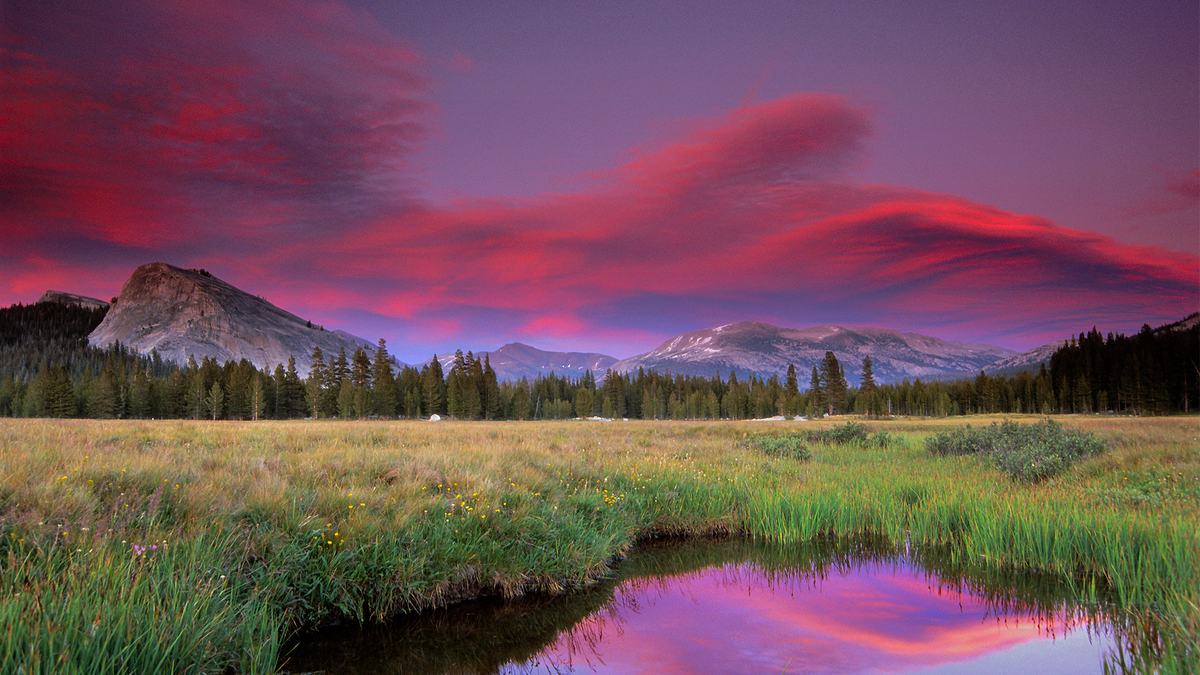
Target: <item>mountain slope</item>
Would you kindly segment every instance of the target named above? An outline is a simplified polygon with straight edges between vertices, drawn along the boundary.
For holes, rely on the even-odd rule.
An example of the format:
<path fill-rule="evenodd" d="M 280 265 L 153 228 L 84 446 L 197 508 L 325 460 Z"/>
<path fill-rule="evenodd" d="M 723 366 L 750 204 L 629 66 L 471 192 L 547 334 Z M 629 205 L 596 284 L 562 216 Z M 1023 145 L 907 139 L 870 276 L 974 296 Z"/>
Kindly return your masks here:
<path fill-rule="evenodd" d="M 246 293 L 202 270 L 181 269 L 164 263 L 152 263 L 138 267 L 124 285 L 117 302 L 109 311 L 104 320 L 88 337 L 92 346 L 105 347 L 117 341 L 143 354 L 156 350 L 162 358 L 183 364 L 192 356 L 198 361 L 209 356 L 221 363 L 246 359 L 260 369 L 272 369 L 294 355 L 298 371 L 303 377 L 311 367 L 311 355 L 315 346 L 320 346 L 328 361 L 344 348 L 349 356 L 359 347 L 372 348 L 368 342 L 339 331 L 324 331 L 254 295 Z"/>
<path fill-rule="evenodd" d="M 589 370 L 596 374 L 602 374 L 618 360 L 613 357 L 596 353 L 564 352 L 545 351 L 520 343 L 509 343 L 489 354 L 489 360 L 499 380 L 517 380 L 523 377 L 532 379 L 541 374 L 546 375 L 552 372 L 560 376 L 579 377 Z"/>
<path fill-rule="evenodd" d="M 1073 340 L 1076 336 L 1070 336 L 1059 341 L 1040 346 L 1022 353 L 998 361 L 985 369 L 988 374 L 1013 376 L 1022 371 L 1036 373 L 1042 364 L 1048 364 L 1052 355 L 1057 351 Z M 1153 333 L 1158 334 L 1169 331 L 1186 330 L 1200 324 L 1200 313 L 1193 313 L 1181 320 L 1153 329 Z"/>
<path fill-rule="evenodd" d="M 53 290 L 47 290 L 37 302 L 40 303 L 51 302 L 66 305 L 75 305 L 90 310 L 108 308 L 111 303 L 95 298 Z"/>
<path fill-rule="evenodd" d="M 1051 356 L 1064 345 L 1064 340 L 1037 347 L 1027 351 L 999 360 L 984 369 L 989 374 L 999 374 L 1009 376 L 1013 376 L 1022 371 L 1026 371 L 1036 374 L 1042 364 L 1048 364 Z"/>
<path fill-rule="evenodd" d="M 834 351 L 852 386 L 859 383 L 863 357 L 871 356 L 876 382 L 881 383 L 900 381 L 905 377 L 931 379 L 960 374 L 970 375 L 999 360 L 1015 355 L 1015 351 L 988 345 L 946 341 L 923 335 L 869 327 L 820 326 L 801 329 L 783 328 L 758 322 L 740 322 L 680 335 L 648 353 L 622 360 L 613 365 L 614 371 L 627 372 L 642 368 L 688 375 L 727 377 L 732 370 L 742 377 L 754 373 L 761 377 L 784 376 L 790 363 L 796 366 L 801 386 L 807 385 L 813 367 L 819 365 L 826 351 Z"/>
<path fill-rule="evenodd" d="M 576 378 L 590 370 L 598 378 L 618 360 L 608 355 L 594 353 L 544 351 L 522 343 L 509 343 L 491 352 L 483 352 L 474 355 L 481 360 L 486 354 L 492 367 L 500 381 L 516 381 L 523 377 L 532 380 L 539 375 L 548 375 L 552 373 L 561 376 Z M 454 361 L 454 353 L 437 355 L 444 372 L 448 372 Z"/>

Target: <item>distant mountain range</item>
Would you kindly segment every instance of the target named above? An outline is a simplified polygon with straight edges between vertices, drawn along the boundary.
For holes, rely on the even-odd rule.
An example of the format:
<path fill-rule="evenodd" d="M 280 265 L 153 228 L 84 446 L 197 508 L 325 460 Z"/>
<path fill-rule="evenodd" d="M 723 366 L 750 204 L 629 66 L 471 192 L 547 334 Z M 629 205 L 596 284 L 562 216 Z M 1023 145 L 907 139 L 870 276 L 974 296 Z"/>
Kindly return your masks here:
<path fill-rule="evenodd" d="M 827 350 L 835 353 L 851 385 L 857 385 L 864 357 L 871 357 L 875 379 L 879 383 L 898 381 L 906 377 L 929 379 L 961 374 L 974 374 L 996 362 L 1017 355 L 1015 351 L 988 345 L 946 341 L 923 335 L 869 327 L 823 326 L 795 329 L 754 322 L 739 322 L 708 329 L 684 333 L 648 353 L 617 362 L 613 369 L 624 373 L 641 368 L 690 375 L 727 377 L 733 371 L 743 380 L 752 373 L 759 377 L 784 376 L 790 363 L 796 366 L 802 386 L 808 384 L 813 366 L 819 365 Z"/>
<path fill-rule="evenodd" d="M 486 355 L 499 380 L 517 381 L 523 377 L 531 380 L 540 375 L 556 374 L 561 376 L 578 377 L 589 371 L 599 378 L 618 360 L 613 357 L 596 353 L 565 352 L 545 351 L 520 343 L 509 343 L 493 351 L 474 354 L 476 358 L 482 359 Z M 454 361 L 455 353 L 437 355 L 444 372 L 448 372 Z"/>
<path fill-rule="evenodd" d="M 589 370 L 600 380 L 609 369 L 627 374 L 641 368 L 686 375 L 727 377 L 735 371 L 739 378 L 784 376 L 789 365 L 795 364 L 803 388 L 827 350 L 836 355 L 852 385 L 858 385 L 863 357 L 871 356 L 876 381 L 882 384 L 905 379 L 941 379 L 972 376 L 980 372 L 1014 374 L 1021 370 L 1035 370 L 1063 344 L 1062 340 L 1021 353 L 990 345 L 948 341 L 924 335 L 874 327 L 820 326 L 797 329 L 747 321 L 683 333 L 647 353 L 620 360 L 605 354 L 545 351 L 520 343 L 509 343 L 491 352 L 484 352 L 500 380 L 532 379 L 550 373 L 577 378 Z M 178 268 L 164 263 L 152 263 L 136 269 L 102 322 L 88 338 L 93 346 L 103 347 L 118 342 L 144 354 L 156 349 L 162 358 L 179 362 L 210 357 L 220 361 L 246 359 L 261 369 L 270 369 L 293 356 L 302 377 L 310 371 L 312 349 L 318 345 L 330 360 L 343 348 L 349 354 L 361 347 L 373 355 L 374 344 L 339 330 L 327 331 L 200 270 Z M 79 305 L 92 308 L 108 306 L 103 300 L 50 290 L 40 301 Z M 437 355 L 445 371 L 453 364 L 453 353 Z M 1198 321 L 1194 314 L 1177 325 L 1184 328 Z"/>

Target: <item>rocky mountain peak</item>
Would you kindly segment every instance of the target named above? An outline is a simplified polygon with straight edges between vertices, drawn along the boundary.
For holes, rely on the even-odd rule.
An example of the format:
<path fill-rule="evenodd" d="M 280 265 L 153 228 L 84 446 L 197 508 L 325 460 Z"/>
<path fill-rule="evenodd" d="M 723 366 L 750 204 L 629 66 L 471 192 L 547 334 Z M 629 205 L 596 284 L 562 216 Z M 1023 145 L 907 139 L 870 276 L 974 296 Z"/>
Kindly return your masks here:
<path fill-rule="evenodd" d="M 192 356 L 198 361 L 208 356 L 220 362 L 245 358 L 260 369 L 271 369 L 294 356 L 298 370 L 302 376 L 310 369 L 313 349 L 319 345 L 329 359 L 343 348 L 350 354 L 359 347 L 372 348 L 367 341 L 339 332 L 326 331 L 258 297 L 245 292 L 203 270 L 179 268 L 165 263 L 150 263 L 137 268 L 123 286 L 117 302 L 88 339 L 93 346 L 104 347 L 119 342 L 141 353 L 156 350 L 162 358 L 182 363 Z"/>

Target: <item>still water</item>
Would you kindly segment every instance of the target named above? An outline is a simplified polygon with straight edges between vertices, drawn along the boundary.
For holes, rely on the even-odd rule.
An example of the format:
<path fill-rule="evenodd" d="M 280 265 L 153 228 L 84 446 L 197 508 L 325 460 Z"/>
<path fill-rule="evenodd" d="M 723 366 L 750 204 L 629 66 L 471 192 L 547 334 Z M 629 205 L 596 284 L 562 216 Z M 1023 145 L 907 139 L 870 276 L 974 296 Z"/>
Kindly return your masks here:
<path fill-rule="evenodd" d="M 671 674 L 675 675 L 813 673 L 1103 673 L 1104 657 L 1115 645 L 1101 602 L 1077 603 L 1071 590 L 1048 578 L 1017 574 L 991 575 L 962 570 L 935 553 L 916 554 L 860 541 L 832 540 L 781 549 L 743 540 L 647 545 L 618 565 L 612 578 L 571 596 L 477 601 L 399 619 L 384 626 L 333 628 L 300 637 L 283 663 L 284 672 L 364 675 L 368 673 L 467 674 Z"/>

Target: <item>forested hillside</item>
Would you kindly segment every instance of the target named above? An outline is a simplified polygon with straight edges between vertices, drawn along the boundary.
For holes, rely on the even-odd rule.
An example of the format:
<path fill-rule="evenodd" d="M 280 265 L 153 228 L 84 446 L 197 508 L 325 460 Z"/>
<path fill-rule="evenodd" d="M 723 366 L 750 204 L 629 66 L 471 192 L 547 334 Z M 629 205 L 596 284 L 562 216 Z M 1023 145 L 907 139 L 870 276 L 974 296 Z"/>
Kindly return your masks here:
<path fill-rule="evenodd" d="M 841 364 L 831 352 L 808 372 L 795 369 L 768 378 L 672 375 L 643 369 L 627 373 L 586 373 L 581 377 L 541 376 L 533 380 L 499 381 L 487 358 L 458 352 L 446 373 L 435 357 L 422 367 L 406 366 L 395 372 L 383 339 L 370 357 L 363 349 L 331 355 L 313 352 L 310 372 L 298 373 L 293 363 L 262 372 L 247 361 L 218 363 L 211 359 L 181 365 L 135 354 L 118 345 L 103 350 L 87 347 L 86 335 L 102 320 L 105 311 L 51 303 L 0 309 L 0 416 L 51 417 L 242 419 L 333 418 L 347 419 L 446 416 L 461 419 L 558 419 L 590 416 L 671 419 L 733 419 L 838 414 L 943 416 L 982 413 L 1077 413 L 1164 414 L 1194 411 L 1200 398 L 1200 329 L 1192 320 L 1187 327 L 1143 328 L 1136 336 L 1100 335 L 1095 329 L 1065 343 L 1037 374 L 985 375 L 954 381 L 874 383 L 869 356 L 860 364 Z"/>
<path fill-rule="evenodd" d="M 0 310 L 0 373 L 11 374 L 21 380 L 29 379 L 39 371 L 43 364 L 79 363 L 86 352 L 88 334 L 100 323 L 108 309 L 86 309 L 77 305 L 69 305 L 51 302 L 43 302 L 30 305 L 17 304 Z"/>

